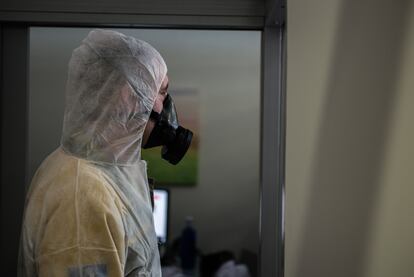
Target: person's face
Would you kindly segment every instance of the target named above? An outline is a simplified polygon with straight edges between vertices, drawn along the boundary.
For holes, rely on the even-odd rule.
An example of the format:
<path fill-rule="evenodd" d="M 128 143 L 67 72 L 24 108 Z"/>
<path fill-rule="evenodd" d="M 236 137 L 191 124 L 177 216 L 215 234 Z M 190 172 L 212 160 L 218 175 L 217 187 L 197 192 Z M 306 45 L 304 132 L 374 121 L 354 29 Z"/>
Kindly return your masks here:
<path fill-rule="evenodd" d="M 164 100 L 168 93 L 168 89 L 169 83 L 168 75 L 167 74 L 162 83 L 159 91 L 156 98 L 153 108 L 154 112 L 161 113 L 163 109 L 163 104 Z M 145 145 L 147 142 L 150 134 L 153 129 L 155 124 L 153 120 L 149 118 L 149 120 L 144 131 L 142 145 Z"/>
<path fill-rule="evenodd" d="M 153 110 L 158 113 L 161 113 L 163 109 L 163 103 L 168 92 L 169 80 L 167 74 L 162 83 L 153 107 Z"/>

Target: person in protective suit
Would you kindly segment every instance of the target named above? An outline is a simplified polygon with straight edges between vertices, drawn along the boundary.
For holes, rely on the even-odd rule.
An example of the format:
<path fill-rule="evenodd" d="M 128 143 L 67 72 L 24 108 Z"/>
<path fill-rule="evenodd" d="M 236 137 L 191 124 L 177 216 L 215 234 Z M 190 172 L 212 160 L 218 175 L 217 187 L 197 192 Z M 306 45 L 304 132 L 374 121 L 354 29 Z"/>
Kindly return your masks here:
<path fill-rule="evenodd" d="M 163 146 L 163 158 L 174 164 L 183 157 L 191 142 L 192 132 L 178 125 L 172 98 L 167 93 L 168 81 L 166 64 L 160 54 L 148 43 L 114 31 L 93 30 L 73 52 L 69 65 L 63 131 L 60 147 L 45 159 L 35 174 L 28 192 L 22 230 L 19 269 L 20 276 L 161 276 L 160 261 L 152 214 L 150 191 L 148 184 L 146 161 L 141 160 L 141 147 Z"/>

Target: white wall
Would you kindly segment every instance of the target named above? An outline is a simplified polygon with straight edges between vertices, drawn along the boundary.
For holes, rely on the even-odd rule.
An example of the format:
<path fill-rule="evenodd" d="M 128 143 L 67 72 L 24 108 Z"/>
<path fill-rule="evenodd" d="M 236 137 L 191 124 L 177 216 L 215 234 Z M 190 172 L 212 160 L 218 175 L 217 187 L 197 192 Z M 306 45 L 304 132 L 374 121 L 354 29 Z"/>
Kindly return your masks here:
<path fill-rule="evenodd" d="M 286 277 L 361 276 L 371 277 L 414 276 L 414 200 L 414 153 L 413 149 L 414 133 L 412 121 L 414 117 L 414 83 L 412 78 L 414 70 L 414 5 L 409 1 L 377 0 L 325 0 L 307 1 L 289 0 L 288 5 L 287 155 Z"/>
<path fill-rule="evenodd" d="M 186 216 L 191 214 L 195 219 L 195 224 L 199 232 L 199 246 L 202 251 L 206 252 L 229 249 L 238 253 L 243 247 L 257 253 L 258 241 L 259 175 L 260 100 L 260 32 L 249 31 L 140 30 L 132 29 L 125 29 L 121 31 L 147 41 L 160 51 L 165 59 L 169 69 L 170 85 L 172 89 L 187 88 L 199 91 L 200 107 L 199 183 L 193 188 L 171 188 L 171 238 L 178 236 Z M 45 156 L 59 146 L 64 103 L 64 91 L 68 62 L 72 51 L 88 33 L 90 29 L 46 28 L 32 28 L 30 37 L 31 41 L 29 144 L 29 174 L 31 175 Z"/>

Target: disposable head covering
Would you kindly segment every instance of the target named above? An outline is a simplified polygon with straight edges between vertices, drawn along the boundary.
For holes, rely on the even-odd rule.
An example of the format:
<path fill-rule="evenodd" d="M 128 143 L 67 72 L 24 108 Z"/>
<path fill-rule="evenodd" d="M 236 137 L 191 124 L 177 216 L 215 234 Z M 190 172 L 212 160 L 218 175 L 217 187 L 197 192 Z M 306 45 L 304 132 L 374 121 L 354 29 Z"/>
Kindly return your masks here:
<path fill-rule="evenodd" d="M 139 158 L 143 133 L 159 90 L 167 71 L 166 65 L 160 54 L 146 42 L 113 31 L 93 30 L 74 51 L 70 61 L 66 93 L 66 104 L 61 147 L 44 160 L 33 178 L 27 197 L 22 233 L 20 268 L 22 276 L 161 276 L 157 239 L 154 227 L 146 163 Z"/>
<path fill-rule="evenodd" d="M 166 65 L 162 57 L 152 46 L 145 42 L 113 31 L 93 30 L 83 42 L 81 46 L 74 51 L 70 61 L 66 93 L 66 107 L 63 126 L 62 145 L 66 151 L 76 156 L 89 160 L 120 164 L 127 164 L 136 163 L 140 158 L 140 151 L 143 132 L 154 104 L 156 97 L 167 71 Z"/>

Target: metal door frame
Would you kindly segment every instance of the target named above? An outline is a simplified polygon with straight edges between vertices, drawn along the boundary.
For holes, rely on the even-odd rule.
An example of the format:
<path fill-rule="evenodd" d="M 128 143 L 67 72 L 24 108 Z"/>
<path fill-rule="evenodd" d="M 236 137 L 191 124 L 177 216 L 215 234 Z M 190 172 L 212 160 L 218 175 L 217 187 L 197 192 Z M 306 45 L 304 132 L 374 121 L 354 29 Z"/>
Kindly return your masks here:
<path fill-rule="evenodd" d="M 262 30 L 262 46 L 261 59 L 262 67 L 261 109 L 260 202 L 259 251 L 258 272 L 260 277 L 284 277 L 284 249 L 285 155 L 286 91 L 285 87 L 286 79 L 286 7 L 285 0 L 269 0 L 264 3 L 264 11 L 263 15 L 247 16 L 207 15 L 199 16 L 185 15 L 181 16 L 164 14 L 141 15 L 121 14 L 56 13 L 50 12 L 2 11 L 0 6 L 0 70 L 1 106 L 1 187 L 0 191 L 1 207 L 1 247 L 3 254 L 1 276 L 14 276 L 17 269 L 18 246 L 20 238 L 21 218 L 23 213 L 27 166 L 28 126 L 29 28 L 35 26 L 73 27 L 148 28 L 183 29 L 255 30 Z"/>

